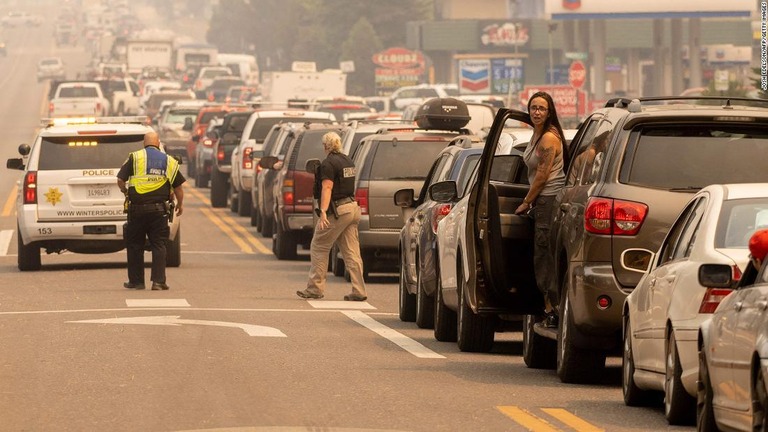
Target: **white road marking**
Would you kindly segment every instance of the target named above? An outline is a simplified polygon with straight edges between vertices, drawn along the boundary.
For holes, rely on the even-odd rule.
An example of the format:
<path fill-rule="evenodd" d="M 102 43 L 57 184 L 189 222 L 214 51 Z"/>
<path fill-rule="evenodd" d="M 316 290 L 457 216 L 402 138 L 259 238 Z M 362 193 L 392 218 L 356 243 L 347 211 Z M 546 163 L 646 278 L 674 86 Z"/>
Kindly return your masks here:
<path fill-rule="evenodd" d="M 184 299 L 126 299 L 126 303 L 127 307 L 156 307 L 160 308 L 169 307 L 190 307 L 191 305 Z"/>
<path fill-rule="evenodd" d="M 0 256 L 5 256 L 7 255 L 10 244 L 14 231 L 15 230 L 2 230 L 0 233 Z"/>
<path fill-rule="evenodd" d="M 376 321 L 366 314 L 360 311 L 342 311 L 340 312 L 367 328 L 387 339 L 419 358 L 445 358 L 445 357 L 425 347 L 416 341 Z"/>
<path fill-rule="evenodd" d="M 178 316 L 142 316 L 140 317 L 130 317 L 92 320 L 68 321 L 70 323 L 86 323 L 109 324 L 127 324 L 150 325 L 156 325 L 177 326 L 185 324 L 239 328 L 245 331 L 249 336 L 260 337 L 288 337 L 277 328 L 248 324 L 217 321 L 197 320 L 192 320 L 182 319 Z"/>
<path fill-rule="evenodd" d="M 308 300 L 307 302 L 312 306 L 317 309 L 351 310 L 375 310 L 375 307 L 366 302 L 337 301 Z"/>

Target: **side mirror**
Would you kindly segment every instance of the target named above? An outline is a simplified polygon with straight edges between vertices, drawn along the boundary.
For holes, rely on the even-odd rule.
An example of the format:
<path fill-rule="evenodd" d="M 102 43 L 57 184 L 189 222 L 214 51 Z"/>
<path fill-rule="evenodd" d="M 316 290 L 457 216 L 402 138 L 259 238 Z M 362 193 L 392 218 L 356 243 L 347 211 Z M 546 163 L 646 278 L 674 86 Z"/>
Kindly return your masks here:
<path fill-rule="evenodd" d="M 698 277 L 699 283 L 702 287 L 712 288 L 733 288 L 733 270 L 731 266 L 723 264 L 704 264 L 699 267 Z"/>
<path fill-rule="evenodd" d="M 434 201 L 442 203 L 449 203 L 454 202 L 458 195 L 456 182 L 451 180 L 444 181 L 435 183 L 429 186 L 428 191 L 430 198 Z"/>
<path fill-rule="evenodd" d="M 305 171 L 308 173 L 315 174 L 322 162 L 318 159 L 313 158 L 306 161 L 305 166 Z"/>
<path fill-rule="evenodd" d="M 265 156 L 260 159 L 258 165 L 266 169 L 274 169 L 275 165 L 279 162 L 278 158 L 274 156 Z"/>
<path fill-rule="evenodd" d="M 172 155 L 172 157 L 180 164 L 178 165 L 182 165 L 182 158 L 180 156 L 176 155 Z"/>
<path fill-rule="evenodd" d="M 621 264 L 624 269 L 635 272 L 644 273 L 649 272 L 655 254 L 649 250 L 637 248 L 638 249 L 628 249 L 623 251 L 621 257 Z"/>
<path fill-rule="evenodd" d="M 27 156 L 30 152 L 31 151 L 31 147 L 29 145 L 25 144 L 21 144 L 18 148 L 18 152 L 23 156 Z"/>
<path fill-rule="evenodd" d="M 11 169 L 19 170 L 23 170 L 24 168 L 24 164 L 22 158 L 9 158 L 6 164 L 6 168 Z"/>
<path fill-rule="evenodd" d="M 394 193 L 394 202 L 396 206 L 404 208 L 408 208 L 413 206 L 414 202 L 414 189 L 401 189 Z"/>

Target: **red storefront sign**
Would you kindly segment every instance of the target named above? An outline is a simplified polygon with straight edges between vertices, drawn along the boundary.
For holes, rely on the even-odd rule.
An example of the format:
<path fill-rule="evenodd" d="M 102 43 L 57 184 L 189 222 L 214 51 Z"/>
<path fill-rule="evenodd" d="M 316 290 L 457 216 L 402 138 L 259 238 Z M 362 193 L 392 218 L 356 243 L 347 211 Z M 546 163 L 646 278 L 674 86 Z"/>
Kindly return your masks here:
<path fill-rule="evenodd" d="M 523 87 L 525 89 L 518 94 L 522 105 L 526 107 L 531 94 L 541 91 L 549 93 L 552 96 L 559 118 L 574 118 L 586 116 L 590 111 L 587 105 L 587 96 L 585 92 L 574 88 L 569 85 L 543 85 L 539 86 L 532 85 Z"/>

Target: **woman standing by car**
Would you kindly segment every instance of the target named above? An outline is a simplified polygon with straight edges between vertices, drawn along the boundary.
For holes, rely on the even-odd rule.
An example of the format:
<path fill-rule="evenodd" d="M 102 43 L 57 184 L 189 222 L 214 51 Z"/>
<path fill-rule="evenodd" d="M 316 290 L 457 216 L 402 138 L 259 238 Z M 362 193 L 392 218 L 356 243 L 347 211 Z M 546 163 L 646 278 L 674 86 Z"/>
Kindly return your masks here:
<path fill-rule="evenodd" d="M 563 129 L 560 124 L 552 97 L 547 92 L 535 92 L 528 101 L 528 109 L 534 128 L 534 132 L 529 145 L 524 152 L 524 161 L 527 167 L 530 188 L 523 202 L 516 210 L 515 214 L 530 213 L 534 220 L 534 271 L 538 287 L 544 296 L 546 317 L 544 325 L 557 328 L 557 316 L 555 308 L 557 297 L 554 274 L 554 262 L 550 239 L 550 230 L 554 198 L 566 182 L 564 171 L 566 152 Z"/>

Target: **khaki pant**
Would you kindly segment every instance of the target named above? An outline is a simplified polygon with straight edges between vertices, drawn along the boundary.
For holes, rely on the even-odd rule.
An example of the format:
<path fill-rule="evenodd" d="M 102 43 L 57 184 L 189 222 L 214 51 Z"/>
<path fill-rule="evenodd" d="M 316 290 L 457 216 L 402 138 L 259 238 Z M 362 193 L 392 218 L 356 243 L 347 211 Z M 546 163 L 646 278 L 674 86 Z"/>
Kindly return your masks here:
<path fill-rule="evenodd" d="M 331 226 L 322 230 L 315 228 L 310 250 L 311 266 L 306 291 L 315 294 L 323 294 L 325 290 L 325 285 L 330 251 L 335 242 L 338 242 L 338 246 L 342 254 L 346 269 L 349 271 L 352 285 L 352 294 L 367 296 L 363 276 L 363 269 L 358 234 L 358 226 L 361 216 L 360 208 L 356 202 L 351 202 L 337 207 L 338 219 L 332 215 L 327 216 Z"/>

